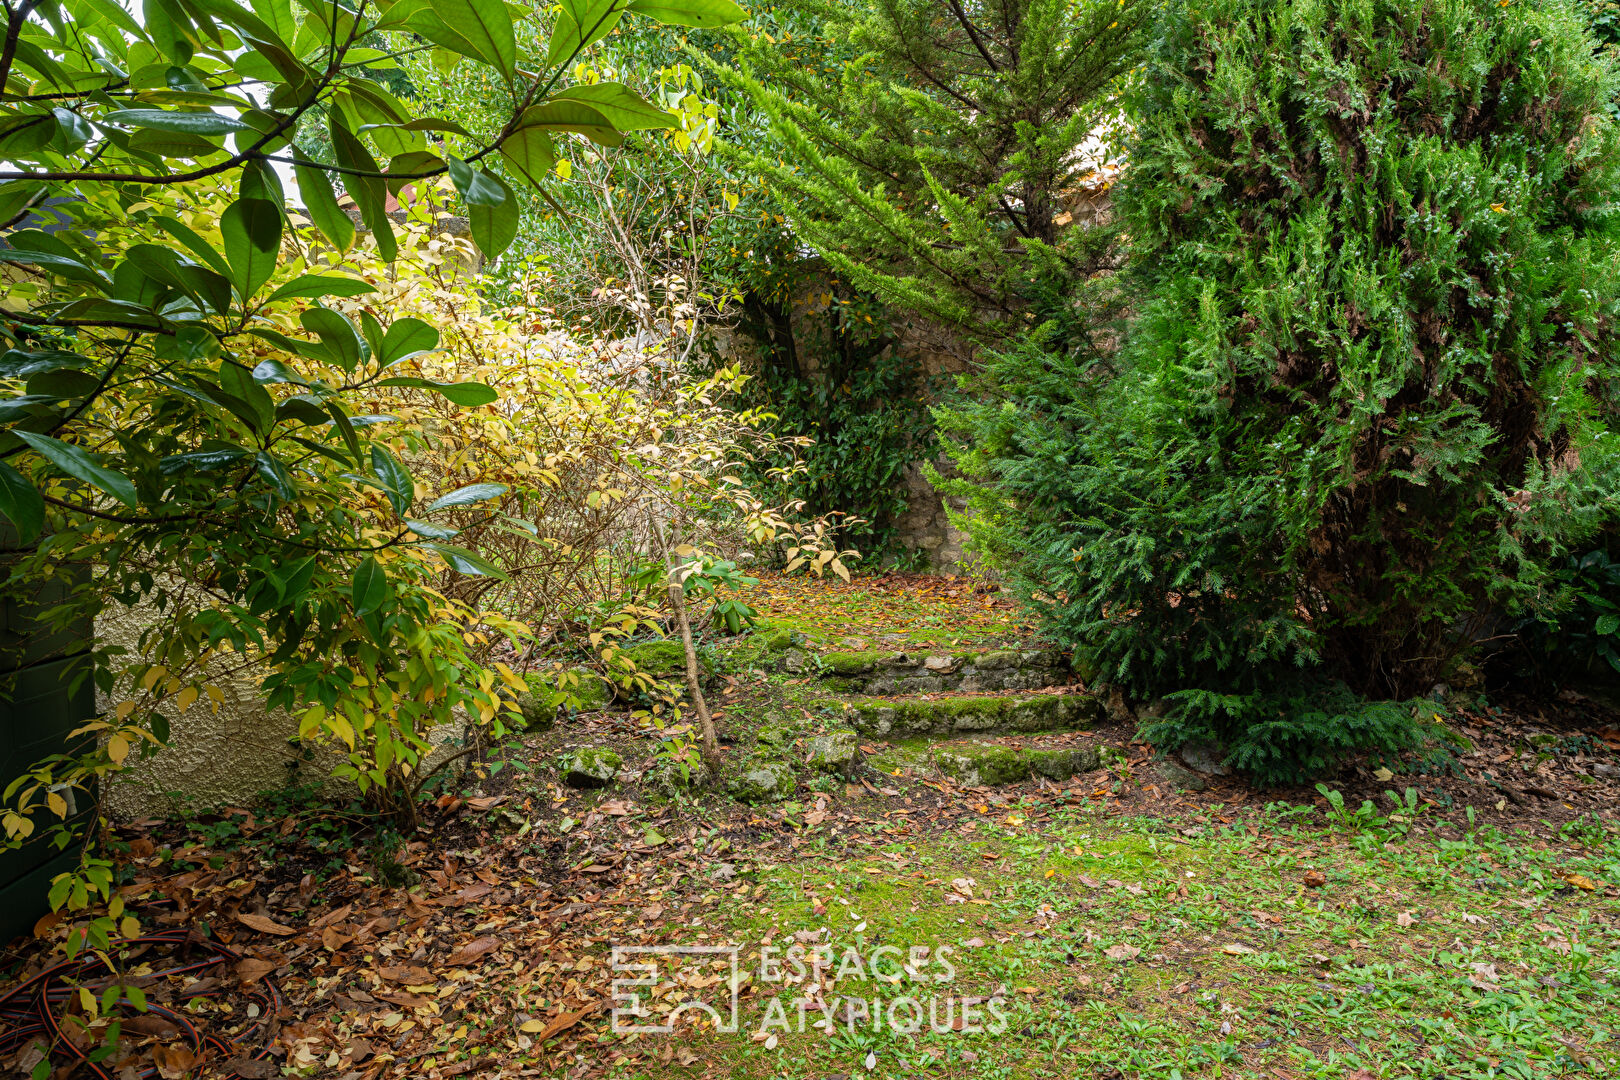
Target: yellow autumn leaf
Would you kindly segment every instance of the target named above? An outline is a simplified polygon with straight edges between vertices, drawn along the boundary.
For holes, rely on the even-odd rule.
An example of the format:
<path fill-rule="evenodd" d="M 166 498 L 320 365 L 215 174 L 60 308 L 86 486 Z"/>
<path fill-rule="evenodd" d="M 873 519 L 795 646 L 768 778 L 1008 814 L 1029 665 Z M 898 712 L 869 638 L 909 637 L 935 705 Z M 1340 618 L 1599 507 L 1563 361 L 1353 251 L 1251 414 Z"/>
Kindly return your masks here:
<path fill-rule="evenodd" d="M 130 745 L 127 739 L 121 735 L 113 735 L 107 741 L 107 752 L 110 759 L 116 764 L 122 764 L 129 753 Z"/>

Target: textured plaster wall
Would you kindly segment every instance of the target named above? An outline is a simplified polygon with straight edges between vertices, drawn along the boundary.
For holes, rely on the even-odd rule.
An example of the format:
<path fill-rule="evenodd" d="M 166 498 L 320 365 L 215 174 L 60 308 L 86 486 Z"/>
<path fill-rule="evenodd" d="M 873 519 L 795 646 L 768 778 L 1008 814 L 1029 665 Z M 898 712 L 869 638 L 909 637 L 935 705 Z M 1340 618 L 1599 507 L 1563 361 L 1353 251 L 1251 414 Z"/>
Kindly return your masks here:
<path fill-rule="evenodd" d="M 298 733 L 295 719 L 283 711 L 268 711 L 254 670 L 238 671 L 242 662 L 234 657 L 213 667 L 209 679 L 222 690 L 224 700 L 216 712 L 206 696 L 183 713 L 172 707 L 162 709 L 172 726 L 169 745 L 150 759 L 138 760 L 107 787 L 105 804 L 108 814 L 119 820 L 169 813 L 181 805 L 201 811 L 250 804 L 259 793 L 322 779 L 334 795 L 353 787 L 330 778 L 330 770 L 343 759 L 331 750 L 295 746 L 290 740 Z M 141 631 L 155 619 L 150 608 L 122 608 L 114 605 L 96 621 L 98 644 L 121 644 L 134 651 Z M 434 741 L 441 747 L 427 760 L 430 766 L 453 751 L 460 725 L 448 725 Z M 98 693 L 98 710 L 114 709 L 122 695 Z"/>

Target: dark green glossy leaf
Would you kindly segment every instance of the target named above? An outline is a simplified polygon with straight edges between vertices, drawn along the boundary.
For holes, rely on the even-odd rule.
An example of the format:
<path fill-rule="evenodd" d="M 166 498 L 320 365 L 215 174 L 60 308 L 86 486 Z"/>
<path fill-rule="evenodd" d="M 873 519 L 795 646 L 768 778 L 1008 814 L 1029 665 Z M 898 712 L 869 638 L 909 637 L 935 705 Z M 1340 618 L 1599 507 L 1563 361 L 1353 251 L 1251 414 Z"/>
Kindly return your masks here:
<path fill-rule="evenodd" d="M 386 448 L 374 444 L 371 448 L 371 460 L 373 472 L 380 482 L 396 513 L 402 516 L 408 511 L 414 499 L 414 483 L 408 470 Z"/>
<path fill-rule="evenodd" d="M 474 504 L 504 495 L 508 489 L 506 485 L 494 483 L 477 483 L 459 488 L 435 500 L 427 506 L 425 513 L 431 513 L 446 509 Z"/>
<path fill-rule="evenodd" d="M 299 163 L 293 167 L 305 208 L 317 230 L 341 252 L 347 252 L 353 243 L 355 232 L 354 223 L 338 204 L 327 172 L 308 164 Z M 298 155 L 299 162 L 307 160 Z"/>
<path fill-rule="evenodd" d="M 517 199 L 504 180 L 493 174 L 486 174 L 502 191 L 502 200 L 496 204 L 469 203 L 468 210 L 470 228 L 474 242 L 486 259 L 494 259 L 506 250 L 515 239 L 520 225 L 520 210 Z"/>
<path fill-rule="evenodd" d="M 248 456 L 248 450 L 233 447 L 220 449 L 195 451 L 163 458 L 159 465 L 159 471 L 166 476 L 192 471 L 207 472 L 216 470 L 242 460 Z"/>
<path fill-rule="evenodd" d="M 485 576 L 504 581 L 509 579 L 507 575 L 493 564 L 469 550 L 440 543 L 430 543 L 426 546 L 438 552 L 452 568 L 461 573 L 476 576 Z"/>
<path fill-rule="evenodd" d="M 105 122 L 177 133 L 204 136 L 224 135 L 247 129 L 247 125 L 236 119 L 213 112 L 187 112 L 153 109 L 110 110 L 99 118 Z"/>
<path fill-rule="evenodd" d="M 350 297 L 372 293 L 376 291 L 374 286 L 358 278 L 338 275 L 312 275 L 306 274 L 280 285 L 270 296 L 267 302 L 296 297 L 316 297 L 327 296 Z"/>
<path fill-rule="evenodd" d="M 256 380 L 251 373 L 237 364 L 227 362 L 221 365 L 219 373 L 221 389 L 246 404 L 255 420 L 253 427 L 261 434 L 268 431 L 273 425 L 275 417 L 275 402 L 262 383 Z"/>
<path fill-rule="evenodd" d="M 24 544 L 31 543 L 41 532 L 44 521 L 45 506 L 42 495 L 15 468 L 0 460 L 0 513 L 12 522 Z"/>
<path fill-rule="evenodd" d="M 469 206 L 495 206 L 507 201 L 507 193 L 493 175 L 476 168 L 457 158 L 449 157 L 447 163 L 450 177 L 464 200 Z"/>
<path fill-rule="evenodd" d="M 128 478 L 117 472 L 103 468 L 84 449 L 41 434 L 13 429 L 13 433 L 42 455 L 65 474 L 95 487 L 130 507 L 137 506 L 138 497 L 135 488 Z"/>
<path fill-rule="evenodd" d="M 282 225 L 282 213 L 279 207 L 266 200 L 243 198 L 234 203 L 223 212 L 220 221 L 225 256 L 231 268 L 230 280 L 239 297 L 245 302 L 252 298 L 274 272 L 279 256 Z"/>
<path fill-rule="evenodd" d="M 281 500 L 288 503 L 296 500 L 298 493 L 296 484 L 291 474 L 284 464 L 268 452 L 260 450 L 255 455 L 259 474 L 266 479 Z"/>
<path fill-rule="evenodd" d="M 351 589 L 353 602 L 356 613 L 362 616 L 378 610 L 386 600 L 388 591 L 388 581 L 385 573 L 374 557 L 367 555 L 358 565 L 353 576 Z"/>
<path fill-rule="evenodd" d="M 471 382 L 459 383 L 446 383 L 413 377 L 394 377 L 379 381 L 377 385 L 421 388 L 436 391 L 453 403 L 465 407 L 476 407 L 491 404 L 500 397 L 494 389 L 484 384 Z"/>
<path fill-rule="evenodd" d="M 451 540 L 460 534 L 458 530 L 435 525 L 411 519 L 406 519 L 405 524 L 411 531 L 427 540 Z"/>
<path fill-rule="evenodd" d="M 377 162 L 357 137 L 344 128 L 335 109 L 329 115 L 329 126 L 334 152 L 339 164 L 357 172 L 347 175 L 346 188 L 360 209 L 362 219 L 372 232 L 383 261 L 392 262 L 397 256 L 397 243 L 393 233 L 393 225 L 386 212 L 386 191 Z"/>

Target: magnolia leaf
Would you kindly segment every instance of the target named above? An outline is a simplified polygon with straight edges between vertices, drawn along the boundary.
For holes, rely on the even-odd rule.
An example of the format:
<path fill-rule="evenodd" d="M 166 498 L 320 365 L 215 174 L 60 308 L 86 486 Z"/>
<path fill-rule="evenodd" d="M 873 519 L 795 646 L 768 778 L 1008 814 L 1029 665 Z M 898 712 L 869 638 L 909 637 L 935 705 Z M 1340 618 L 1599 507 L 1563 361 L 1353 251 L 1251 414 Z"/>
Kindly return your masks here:
<path fill-rule="evenodd" d="M 678 127 L 679 123 L 671 112 L 653 105 L 640 97 L 627 86 L 615 82 L 570 87 L 554 96 L 553 101 L 581 101 L 600 113 L 618 132 Z"/>
<path fill-rule="evenodd" d="M 477 483 L 459 488 L 433 501 L 426 509 L 427 514 L 454 507 L 470 505 L 506 494 L 508 489 L 506 485 L 495 483 Z"/>
<path fill-rule="evenodd" d="M 444 383 L 416 377 L 393 377 L 379 381 L 377 385 L 421 388 L 435 391 L 456 405 L 470 408 L 491 404 L 499 398 L 498 392 L 485 384 L 472 382 L 456 383 Z"/>
<path fill-rule="evenodd" d="M 411 531 L 427 540 L 448 540 L 453 539 L 459 534 L 457 530 L 407 518 L 404 522 Z"/>
<path fill-rule="evenodd" d="M 485 174 L 502 192 L 503 199 L 496 204 L 468 203 L 469 224 L 474 242 L 486 259 L 494 259 L 506 250 L 515 239 L 520 225 L 520 211 L 516 197 L 504 180 L 493 174 Z"/>
<path fill-rule="evenodd" d="M 291 474 L 282 462 L 266 451 L 261 450 L 256 453 L 258 472 L 269 482 L 276 493 L 284 502 L 294 502 L 298 496 L 297 486 Z"/>
<path fill-rule="evenodd" d="M 630 0 L 628 10 L 665 24 L 704 27 L 719 27 L 742 21 L 749 17 L 749 13 L 730 0 Z"/>
<path fill-rule="evenodd" d="M 220 225 L 225 257 L 231 268 L 230 282 L 244 303 L 253 297 L 274 272 L 279 256 L 282 225 L 282 211 L 278 206 L 268 200 L 243 198 L 229 206 L 220 217 Z"/>
<path fill-rule="evenodd" d="M 301 155 L 295 155 L 300 163 L 294 165 L 294 171 L 306 211 L 318 231 L 342 253 L 346 253 L 353 244 L 355 233 L 354 223 L 340 207 L 334 194 L 331 182 L 325 171 L 305 163 Z"/>
<path fill-rule="evenodd" d="M 581 101 L 554 100 L 525 110 L 520 120 L 520 128 L 534 127 L 555 131 L 568 131 L 582 134 L 602 145 L 617 146 L 622 144 L 623 136 L 597 109 Z"/>
<path fill-rule="evenodd" d="M 40 533 L 43 527 L 45 508 L 43 497 L 21 473 L 7 463 L 0 461 L 0 511 L 14 526 L 23 544 L 31 543 Z"/>
<path fill-rule="evenodd" d="M 453 156 L 447 159 L 448 172 L 458 191 L 468 205 L 495 206 L 507 201 L 507 193 L 492 174 L 476 168 Z"/>
<path fill-rule="evenodd" d="M 84 449 L 48 436 L 13 428 L 13 433 L 66 474 L 95 487 L 133 509 L 137 504 L 138 498 L 132 482 L 122 474 L 100 467 Z"/>
<path fill-rule="evenodd" d="M 374 474 L 380 482 L 395 512 L 403 517 L 414 500 L 414 483 L 408 470 L 384 447 L 374 444 L 371 448 L 371 461 Z"/>
<path fill-rule="evenodd" d="M 556 161 L 555 149 L 548 131 L 538 127 L 524 127 L 519 129 L 501 143 L 500 153 L 519 173 L 537 187 L 552 168 Z"/>
<path fill-rule="evenodd" d="M 338 164 L 355 171 L 346 178 L 347 190 L 358 206 L 363 221 L 372 233 L 384 262 L 393 262 L 397 255 L 397 242 L 393 232 L 393 224 L 386 211 L 386 190 L 377 162 L 357 137 L 343 126 L 338 110 L 329 112 L 329 130 Z"/>
<path fill-rule="evenodd" d="M 430 543 L 426 546 L 438 552 L 452 568 L 461 573 L 476 576 L 485 576 L 504 581 L 509 577 L 496 566 L 469 550 L 440 543 Z"/>
<path fill-rule="evenodd" d="M 436 328 L 418 319 L 407 317 L 394 320 L 382 337 L 379 363 L 381 367 L 391 366 L 413 357 L 435 350 L 439 346 L 440 334 Z"/>
<path fill-rule="evenodd" d="M 322 307 L 314 307 L 307 310 L 301 315 L 300 320 L 305 329 L 316 334 L 331 353 L 334 360 L 346 370 L 352 371 L 359 363 L 363 355 L 361 338 L 350 321 L 340 313 Z"/>
<path fill-rule="evenodd" d="M 546 64 L 550 66 L 566 63 L 582 50 L 611 33 L 621 19 L 625 10 L 624 0 L 562 0 L 559 14 L 548 46 Z"/>
<path fill-rule="evenodd" d="M 379 609 L 386 599 L 388 588 L 386 575 L 374 557 L 368 555 L 360 563 L 355 570 L 352 581 L 352 596 L 356 614 L 363 616 Z"/>
<path fill-rule="evenodd" d="M 451 27 L 476 48 L 481 56 L 500 71 L 509 83 L 515 77 L 517 52 L 511 16 L 502 0 L 431 0 L 432 9 L 446 25 Z"/>
<path fill-rule="evenodd" d="M 240 120 L 213 112 L 186 112 L 150 109 L 112 110 L 100 116 L 100 120 L 104 122 L 185 134 L 207 136 L 223 135 L 251 129 Z"/>
<path fill-rule="evenodd" d="M 375 287 L 361 279 L 340 275 L 303 275 L 283 284 L 272 293 L 267 302 L 296 297 L 316 297 L 327 296 L 350 297 L 376 292 Z"/>

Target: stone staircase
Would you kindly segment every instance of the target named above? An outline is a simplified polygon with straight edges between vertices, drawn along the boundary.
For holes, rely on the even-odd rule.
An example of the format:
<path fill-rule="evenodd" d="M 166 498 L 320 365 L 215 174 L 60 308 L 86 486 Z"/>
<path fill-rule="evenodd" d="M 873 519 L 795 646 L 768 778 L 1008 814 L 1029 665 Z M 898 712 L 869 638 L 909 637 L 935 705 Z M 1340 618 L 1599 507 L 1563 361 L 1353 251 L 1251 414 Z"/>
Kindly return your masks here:
<path fill-rule="evenodd" d="M 1085 730 L 1105 715 L 1101 700 L 1084 692 L 1063 653 L 1041 649 L 1005 649 L 957 651 L 898 649 L 800 655 L 791 667 L 814 677 L 823 705 L 836 716 L 841 714 L 871 767 L 886 774 L 932 773 L 963 788 L 1018 783 L 1040 776 L 1058 781 L 1100 767 L 1100 752 Z"/>

